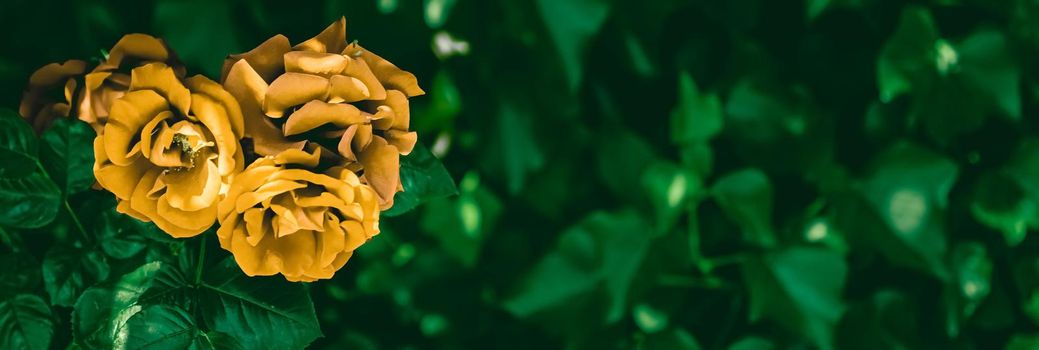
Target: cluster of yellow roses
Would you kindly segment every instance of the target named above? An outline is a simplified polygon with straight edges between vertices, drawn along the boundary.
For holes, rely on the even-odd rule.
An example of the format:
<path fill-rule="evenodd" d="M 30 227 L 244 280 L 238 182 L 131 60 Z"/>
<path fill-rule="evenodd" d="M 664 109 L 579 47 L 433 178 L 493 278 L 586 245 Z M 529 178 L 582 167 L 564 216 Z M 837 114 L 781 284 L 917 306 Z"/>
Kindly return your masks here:
<path fill-rule="evenodd" d="M 75 60 L 47 65 L 33 74 L 19 112 L 40 132 L 56 118 L 71 117 L 86 121 L 97 133 L 94 143 L 96 185 L 115 194 L 118 211 L 152 223 L 174 237 L 192 237 L 219 223 L 217 232 L 221 246 L 230 252 L 247 275 L 282 275 L 295 282 L 329 278 L 347 261 L 355 249 L 379 232 L 379 212 L 392 206 L 395 193 L 402 190 L 399 174 L 399 159 L 414 148 L 418 134 L 409 130 L 409 97 L 423 94 L 414 76 L 356 44 L 346 42 L 345 19 L 340 19 L 316 36 L 292 47 L 286 37 L 278 34 L 247 53 L 227 56 L 219 83 L 200 75 L 189 77 L 165 42 L 144 34 L 127 34 L 109 51 L 108 56 L 88 73 L 86 62 Z M 48 99 L 48 92 L 64 87 L 64 98 Z"/>

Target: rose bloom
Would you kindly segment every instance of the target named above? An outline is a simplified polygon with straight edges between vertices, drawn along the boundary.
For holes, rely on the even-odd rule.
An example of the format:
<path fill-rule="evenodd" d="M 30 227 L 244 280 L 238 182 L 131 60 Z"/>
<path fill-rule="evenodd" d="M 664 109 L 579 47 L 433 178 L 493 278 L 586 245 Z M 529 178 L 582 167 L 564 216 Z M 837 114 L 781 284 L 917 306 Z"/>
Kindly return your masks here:
<path fill-rule="evenodd" d="M 163 62 L 173 67 L 179 77 L 183 77 L 184 69 L 177 61 L 173 53 L 162 40 L 143 34 L 128 34 L 121 38 L 111 49 L 107 57 L 91 71 L 85 75 L 88 63 L 78 60 L 69 60 L 62 64 L 51 63 L 34 72 L 21 102 L 19 112 L 40 133 L 57 118 L 76 117 L 90 124 L 96 132 L 100 132 L 109 113 L 109 108 L 114 100 L 126 92 L 130 82 L 130 70 L 135 67 L 153 62 Z M 56 95 L 59 88 L 63 90 L 62 98 L 54 98 L 49 95 Z"/>
<path fill-rule="evenodd" d="M 252 138 L 256 153 L 263 155 L 275 155 L 286 149 L 322 148 L 322 156 L 358 174 L 362 182 L 371 185 L 378 194 L 380 209 L 392 207 L 394 194 L 402 189 L 399 177 L 399 157 L 410 153 L 417 140 L 417 133 L 409 131 L 410 117 L 408 98 L 424 94 L 414 76 L 355 43 L 346 44 L 345 19 L 341 18 L 315 37 L 294 46 L 282 35 L 276 35 L 249 52 L 229 56 L 224 65 L 222 80 L 225 88 L 240 101 L 246 123 L 246 137 Z"/>
<path fill-rule="evenodd" d="M 372 188 L 363 184 L 353 172 L 338 165 L 318 173 L 321 149 L 317 148 L 311 153 L 290 148 L 276 155 L 260 158 L 254 162 L 237 177 L 219 206 L 220 226 L 217 232 L 221 246 L 232 253 L 238 264 L 246 274 L 251 276 L 281 274 L 289 281 L 310 281 L 329 278 L 348 261 L 354 250 L 378 233 L 379 208 L 376 194 Z"/>
<path fill-rule="evenodd" d="M 113 100 L 108 112 L 107 121 L 94 141 L 95 162 L 94 173 L 100 186 L 114 193 L 118 200 L 117 210 L 144 221 L 154 221 L 157 226 L 174 237 L 189 237 L 201 233 L 215 222 L 219 195 L 226 190 L 228 184 L 244 165 L 243 154 L 239 142 L 244 129 L 240 108 L 234 98 L 217 83 L 198 74 L 182 82 L 172 68 L 162 63 L 151 63 L 133 69 L 130 74 L 126 92 Z"/>

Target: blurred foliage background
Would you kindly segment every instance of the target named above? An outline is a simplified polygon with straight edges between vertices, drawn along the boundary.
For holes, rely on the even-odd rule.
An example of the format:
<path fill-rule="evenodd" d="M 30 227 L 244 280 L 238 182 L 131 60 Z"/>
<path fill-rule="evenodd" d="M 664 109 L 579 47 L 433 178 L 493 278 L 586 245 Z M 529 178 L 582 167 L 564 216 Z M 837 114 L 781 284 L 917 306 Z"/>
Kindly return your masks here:
<path fill-rule="evenodd" d="M 383 218 L 383 233 L 364 247 L 333 280 L 309 284 L 324 336 L 311 346 L 320 349 L 532 348 L 603 349 L 1039 349 L 1039 342 L 1039 144 L 1039 2 L 1032 0 L 825 0 L 641 1 L 573 0 L 488 1 L 466 0 L 237 1 L 227 0 L 110 1 L 7 0 L 0 4 L 0 106 L 15 108 L 31 71 L 47 63 L 99 55 L 125 33 L 144 32 L 165 38 L 193 72 L 216 77 L 225 54 L 243 52 L 279 32 L 299 43 L 343 15 L 348 20 L 348 37 L 415 74 L 428 94 L 412 101 L 414 127 L 424 145 L 442 159 L 458 183 L 459 196 L 433 201 L 403 215 Z"/>

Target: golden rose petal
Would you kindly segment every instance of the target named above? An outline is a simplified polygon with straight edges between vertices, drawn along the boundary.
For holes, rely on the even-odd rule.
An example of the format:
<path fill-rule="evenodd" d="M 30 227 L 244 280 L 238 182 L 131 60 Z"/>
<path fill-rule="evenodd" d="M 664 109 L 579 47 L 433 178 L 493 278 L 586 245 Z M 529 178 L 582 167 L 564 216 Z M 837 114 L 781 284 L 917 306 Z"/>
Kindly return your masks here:
<path fill-rule="evenodd" d="M 146 34 L 133 33 L 124 36 L 109 50 L 108 59 L 97 67 L 98 69 L 109 70 L 118 68 L 126 58 L 134 58 L 140 61 L 165 61 L 169 58 L 170 54 L 166 46 L 161 40 Z"/>
<path fill-rule="evenodd" d="M 360 58 L 352 57 L 351 62 L 347 67 L 343 74 L 360 80 L 363 84 L 368 89 L 369 99 L 376 100 L 382 100 L 386 98 L 386 90 L 383 85 L 369 67 L 367 62 Z"/>
<path fill-rule="evenodd" d="M 321 151 L 317 149 L 313 152 L 309 152 L 291 149 L 280 153 L 274 157 L 274 163 L 279 165 L 292 164 L 298 164 L 310 168 L 316 167 L 319 163 Z"/>
<path fill-rule="evenodd" d="M 284 115 L 284 111 L 290 107 L 300 105 L 312 100 L 325 100 L 328 94 L 328 90 L 329 84 L 328 79 L 314 75 L 298 73 L 285 73 L 273 81 L 270 85 L 266 93 L 263 105 L 263 109 L 268 116 L 276 118 L 280 118 Z"/>
<path fill-rule="evenodd" d="M 196 75 L 186 80 L 188 87 L 193 91 L 206 95 L 210 101 L 217 103 L 222 108 L 227 120 L 230 122 L 231 129 L 235 136 L 239 138 L 244 135 L 244 124 L 243 117 L 240 106 L 235 97 L 228 92 L 219 84 L 202 75 Z"/>
<path fill-rule="evenodd" d="M 345 17 L 340 17 L 340 19 L 330 25 L 316 36 L 293 47 L 294 50 L 298 50 L 322 53 L 339 53 L 346 47 L 346 22 Z"/>
<path fill-rule="evenodd" d="M 196 236 L 212 226 L 216 219 L 216 214 L 217 210 L 215 205 L 201 209 L 197 211 L 186 211 L 171 207 L 167 199 L 168 193 L 154 202 L 157 204 L 157 214 L 172 225 L 176 226 L 180 229 L 173 232 L 165 230 L 168 233 L 177 238 L 186 238 Z M 157 224 L 162 220 L 155 220 Z"/>
<path fill-rule="evenodd" d="M 29 82 L 29 88 L 48 88 L 62 84 L 71 77 L 85 73 L 86 67 L 86 62 L 79 60 L 68 60 L 60 64 L 56 63 L 51 63 L 44 66 L 35 71 L 30 77 Z"/>
<path fill-rule="evenodd" d="M 367 86 L 360 80 L 354 77 L 339 75 L 335 75 L 330 77 L 329 97 L 327 102 L 334 103 L 339 103 L 343 102 L 350 103 L 365 100 L 370 98 L 371 94 Z"/>
<path fill-rule="evenodd" d="M 402 91 L 409 97 L 423 95 L 424 91 L 418 86 L 417 78 L 412 73 L 402 70 L 390 62 L 367 50 L 355 43 L 346 48 L 345 54 L 349 54 L 349 52 L 359 52 L 361 57 L 368 65 L 371 70 L 383 85 L 388 89 L 393 89 Z"/>
<path fill-rule="evenodd" d="M 192 94 L 191 99 L 191 110 L 203 125 L 205 125 L 214 138 L 214 142 L 218 151 L 217 165 L 221 176 L 227 176 L 240 169 L 242 165 L 235 162 L 236 158 L 234 153 L 239 152 L 239 138 L 234 132 L 226 111 L 222 107 L 206 94 Z"/>
<path fill-rule="evenodd" d="M 348 64 L 350 59 L 340 54 L 336 53 L 313 52 L 307 51 L 291 51 L 284 55 L 285 72 L 294 72 L 319 75 L 327 77 L 343 72 Z"/>
<path fill-rule="evenodd" d="M 221 74 L 222 83 L 228 75 L 232 66 L 241 60 L 246 61 L 265 81 L 269 82 L 283 72 L 283 55 L 291 50 L 288 38 L 280 34 L 274 36 L 262 43 L 254 49 L 244 53 L 235 55 L 230 55 L 225 59 Z"/>
<path fill-rule="evenodd" d="M 395 130 L 387 130 L 383 136 L 387 142 L 397 148 L 401 155 L 406 155 L 410 154 L 417 142 L 417 132 L 410 132 Z"/>
<path fill-rule="evenodd" d="M 291 142 L 283 137 L 281 132 L 264 114 L 261 108 L 261 103 L 265 97 L 268 85 L 250 65 L 244 59 L 234 64 L 230 69 L 224 82 L 224 87 L 235 99 L 239 101 L 243 116 L 245 132 L 245 136 L 252 138 L 255 152 L 261 155 L 275 155 L 287 149 L 302 149 L 305 141 Z"/>
<path fill-rule="evenodd" d="M 167 110 L 159 113 L 141 129 L 140 136 L 141 147 L 144 157 L 149 158 L 153 150 L 154 152 L 152 142 L 154 137 L 160 132 L 155 129 L 160 123 L 173 117 L 173 113 Z"/>
<path fill-rule="evenodd" d="M 321 101 L 314 100 L 307 103 L 302 107 L 291 114 L 287 119 L 283 127 L 283 131 L 285 136 L 295 135 L 309 131 L 326 124 L 332 124 L 341 128 L 345 128 L 351 125 L 364 123 L 367 120 L 361 114 L 360 110 L 355 106 L 348 104 L 332 104 Z"/>
<path fill-rule="evenodd" d="M 384 210 L 391 207 L 399 179 L 399 152 L 396 147 L 388 144 L 385 140 L 380 137 L 375 137 L 366 149 L 359 154 L 359 161 L 364 167 L 364 178 L 367 182 L 377 193 L 379 198 L 380 208 Z"/>
<path fill-rule="evenodd" d="M 163 181 L 167 184 L 166 200 L 172 208 L 187 211 L 196 211 L 213 206 L 219 194 L 221 179 L 217 166 L 212 161 L 205 161 L 184 171 L 168 171 L 163 176 Z"/>
<path fill-rule="evenodd" d="M 161 95 L 183 114 L 187 114 L 191 102 L 190 98 L 191 93 L 181 82 L 175 74 L 172 68 L 162 63 L 151 63 L 133 69 L 131 75 L 130 90 L 153 90 Z"/>
<path fill-rule="evenodd" d="M 139 180 L 149 168 L 149 162 L 142 158 L 138 158 L 125 166 L 121 166 L 108 163 L 104 157 L 105 153 L 101 143 L 102 137 L 98 136 L 94 142 L 94 149 L 99 161 L 95 161 L 94 172 L 95 177 L 101 186 L 111 192 L 118 198 L 124 200 L 130 199 Z"/>
<path fill-rule="evenodd" d="M 110 117 L 104 128 L 103 140 L 107 156 L 112 163 L 123 166 L 128 165 L 132 160 L 126 156 L 131 153 L 131 143 L 136 139 L 141 128 L 161 112 L 167 110 L 169 106 L 164 98 L 154 91 L 150 90 L 131 91 L 113 103 Z"/>

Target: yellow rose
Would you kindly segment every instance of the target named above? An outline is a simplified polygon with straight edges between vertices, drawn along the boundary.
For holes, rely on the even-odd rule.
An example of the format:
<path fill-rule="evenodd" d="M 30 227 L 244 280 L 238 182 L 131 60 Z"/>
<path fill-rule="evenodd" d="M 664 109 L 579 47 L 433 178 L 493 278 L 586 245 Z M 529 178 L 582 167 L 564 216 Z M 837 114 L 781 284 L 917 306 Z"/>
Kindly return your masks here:
<path fill-rule="evenodd" d="M 126 92 L 112 102 L 106 122 L 94 142 L 95 159 L 94 172 L 100 186 L 115 194 L 118 200 L 117 210 L 145 221 L 152 221 L 173 237 L 189 237 L 201 233 L 215 222 L 220 193 L 226 192 L 227 185 L 244 166 L 243 155 L 239 143 L 244 127 L 239 105 L 230 94 L 213 81 L 198 74 L 182 82 L 172 68 L 162 63 L 151 63 L 132 69 Z"/>
<path fill-rule="evenodd" d="M 40 68 L 30 78 L 29 85 L 20 104 L 19 112 L 33 127 L 39 133 L 51 124 L 55 118 L 76 117 L 90 124 L 96 132 L 101 132 L 113 101 L 124 94 L 129 87 L 130 81 L 129 69 L 152 62 L 163 62 L 173 67 L 179 78 L 184 76 L 184 68 L 178 64 L 175 56 L 162 40 L 143 34 L 130 34 L 121 38 L 110 50 L 107 58 L 86 75 L 87 63 L 79 60 L 69 60 L 62 64 L 52 63 Z M 64 99 L 52 98 L 48 95 L 58 95 L 54 90 L 63 87 Z"/>
<path fill-rule="evenodd" d="M 217 232 L 221 246 L 232 253 L 241 269 L 249 276 L 282 274 L 288 281 L 310 281 L 329 278 L 346 263 L 355 249 L 379 232 L 378 224 L 379 214 L 378 202 L 374 189 L 362 183 L 353 172 L 339 166 L 316 172 L 321 157 L 319 148 L 310 153 L 300 150 L 288 149 L 276 155 L 258 158 L 236 178 L 219 207 L 220 226 Z"/>
<path fill-rule="evenodd" d="M 31 75 L 28 87 L 22 98 L 19 108 L 20 115 L 25 118 L 37 133 L 42 133 L 55 119 L 69 117 L 71 113 L 80 83 L 75 79 L 82 75 L 86 68 L 86 62 L 78 60 L 69 60 L 62 64 L 54 63 L 43 66 Z M 59 87 L 63 88 L 64 99 L 54 99 L 47 95 Z"/>
<path fill-rule="evenodd" d="M 410 117 L 408 98 L 423 94 L 414 75 L 399 68 L 355 43 L 347 44 L 345 34 L 345 19 L 341 19 L 315 37 L 292 47 L 285 36 L 277 35 L 249 52 L 227 57 L 222 74 L 224 87 L 241 103 L 246 126 L 246 137 L 252 138 L 256 153 L 263 155 L 274 155 L 286 149 L 302 149 L 306 146 L 321 148 L 323 157 L 357 173 L 363 183 L 372 186 L 378 195 L 380 209 L 392 207 L 394 194 L 402 189 L 399 177 L 399 157 L 410 153 L 417 140 L 417 133 L 409 131 Z"/>
<path fill-rule="evenodd" d="M 153 37 L 145 34 L 129 34 L 122 37 L 112 48 L 108 53 L 108 57 L 85 76 L 85 84 L 80 101 L 77 107 L 77 117 L 91 125 L 98 133 L 104 128 L 104 124 L 109 115 L 113 102 L 128 91 L 131 81 L 130 73 L 131 69 L 151 63 L 163 63 L 171 67 L 178 78 L 183 78 L 186 70 L 178 62 L 175 56 L 162 40 Z"/>

